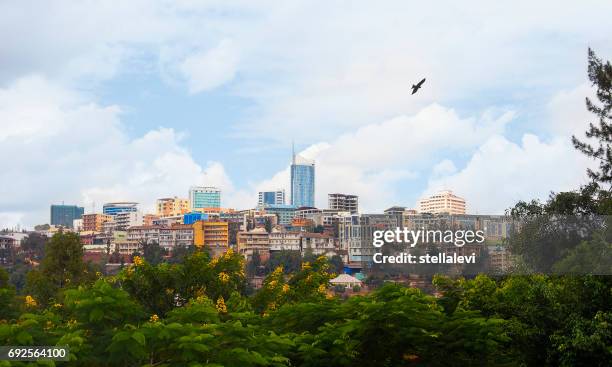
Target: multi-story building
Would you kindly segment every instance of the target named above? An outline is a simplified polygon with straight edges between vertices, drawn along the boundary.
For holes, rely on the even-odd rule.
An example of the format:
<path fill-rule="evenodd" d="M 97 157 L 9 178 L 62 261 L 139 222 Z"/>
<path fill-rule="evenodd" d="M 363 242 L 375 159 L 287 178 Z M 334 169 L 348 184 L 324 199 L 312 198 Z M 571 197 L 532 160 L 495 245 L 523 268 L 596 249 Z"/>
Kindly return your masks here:
<path fill-rule="evenodd" d="M 83 231 L 88 232 L 103 232 L 104 223 L 112 221 L 113 217 L 109 215 L 103 214 L 85 214 L 82 216 L 83 222 Z"/>
<path fill-rule="evenodd" d="M 306 219 L 310 219 L 314 221 L 314 217 L 322 213 L 322 210 L 312 207 L 300 207 L 296 209 L 294 216 L 295 218 Z"/>
<path fill-rule="evenodd" d="M 153 214 L 144 214 L 143 217 L 143 225 L 153 225 L 153 222 L 161 217 L 158 216 Z"/>
<path fill-rule="evenodd" d="M 221 208 L 221 190 L 215 187 L 194 186 L 189 189 L 189 201 L 191 206 L 190 210 L 205 208 Z"/>
<path fill-rule="evenodd" d="M 270 251 L 270 242 L 269 235 L 264 228 L 256 228 L 250 231 L 242 231 L 238 233 L 237 242 L 237 246 L 239 253 L 243 255 L 248 261 L 250 261 L 254 253 L 258 252 L 262 260 L 266 261 L 269 259 Z"/>
<path fill-rule="evenodd" d="M 83 231 L 83 221 L 82 217 L 79 219 L 77 219 L 73 220 L 73 223 L 72 228 L 75 230 L 73 231 L 79 232 Z"/>
<path fill-rule="evenodd" d="M 330 257 L 336 254 L 336 250 L 335 241 L 333 237 L 327 234 L 315 233 L 301 232 L 301 248 L 302 256 L 309 251 L 314 255 L 318 256 L 323 255 Z"/>
<path fill-rule="evenodd" d="M 292 205 L 269 205 L 264 208 L 266 214 L 275 214 L 278 218 L 277 223 L 283 225 L 290 225 L 296 211 L 296 207 Z"/>
<path fill-rule="evenodd" d="M 126 251 L 131 251 L 138 250 L 139 245 L 157 243 L 162 247 L 171 251 L 177 246 L 192 246 L 194 242 L 194 228 L 190 225 L 175 224 L 171 226 L 136 226 L 128 228 L 127 233 L 127 243 L 121 247 L 120 253 L 132 253 Z"/>
<path fill-rule="evenodd" d="M 0 235 L 0 264 L 7 265 L 5 264 L 10 264 L 14 262 L 14 256 L 16 252 L 16 248 L 18 247 L 17 241 L 12 237 L 8 236 Z"/>
<path fill-rule="evenodd" d="M 50 224 L 52 225 L 73 228 L 73 221 L 76 219 L 81 219 L 84 212 L 84 208 L 74 205 L 65 205 L 51 205 L 50 210 Z"/>
<path fill-rule="evenodd" d="M 300 232 L 294 231 L 274 231 L 269 234 L 269 239 L 270 251 L 281 251 L 285 250 L 292 251 L 301 251 L 301 236 Z"/>
<path fill-rule="evenodd" d="M 367 265 L 371 263 L 373 254 L 375 253 L 375 249 L 373 245 L 373 231 L 380 230 L 394 229 L 402 225 L 401 219 L 397 215 L 381 214 L 352 214 L 345 212 L 341 212 L 338 216 L 338 231 L 339 249 L 343 250 L 348 252 L 348 258 L 349 262 L 361 262 Z"/>
<path fill-rule="evenodd" d="M 152 242 L 160 243 L 160 231 L 166 227 L 154 225 L 152 226 L 136 226 L 128 228 L 127 233 L 127 241 L 133 243 L 154 243 Z"/>
<path fill-rule="evenodd" d="M 182 246 L 186 247 L 194 245 L 194 238 L 195 234 L 193 226 L 181 224 L 171 226 L 174 232 L 174 246 Z"/>
<path fill-rule="evenodd" d="M 103 206 L 103 214 L 110 215 L 114 215 L 119 213 L 128 212 L 134 212 L 138 211 L 138 203 L 134 202 L 114 202 L 110 203 L 105 203 Z"/>
<path fill-rule="evenodd" d="M 279 189 L 274 191 L 269 191 L 259 192 L 258 197 L 258 206 L 263 207 L 267 205 L 285 205 L 285 189 Z"/>
<path fill-rule="evenodd" d="M 462 198 L 455 195 L 449 190 L 444 190 L 429 197 L 421 199 L 418 206 L 420 213 L 424 213 L 439 214 L 443 213 L 452 214 L 466 214 L 466 201 Z"/>
<path fill-rule="evenodd" d="M 336 254 L 336 244 L 334 239 L 331 235 L 317 233 L 293 231 L 274 231 L 269 234 L 269 252 L 284 251 L 300 251 L 302 256 L 309 251 L 315 255 L 324 255 L 331 256 Z"/>
<path fill-rule="evenodd" d="M 160 217 L 152 221 L 152 225 L 163 226 L 169 227 L 170 226 L 177 224 L 183 224 L 183 217 L 184 216 L 180 215 L 179 216 L 165 217 Z"/>
<path fill-rule="evenodd" d="M 113 220 L 111 222 L 113 225 L 112 231 L 124 231 L 128 228 L 134 226 L 139 226 L 144 224 L 142 214 L 138 211 L 133 212 L 122 212 L 118 213 L 113 216 Z"/>
<path fill-rule="evenodd" d="M 210 221 L 205 221 L 201 220 L 191 224 L 194 232 L 194 245 L 200 247 L 205 246 L 210 248 L 219 247 L 227 248 L 229 244 L 229 239 L 228 222 Z"/>
<path fill-rule="evenodd" d="M 161 217 L 174 216 L 181 215 L 189 212 L 190 206 L 188 199 L 179 198 L 175 196 L 176 197 L 157 199 L 156 206 L 156 214 Z"/>
<path fill-rule="evenodd" d="M 298 207 L 315 207 L 315 162 L 296 155 L 294 153 L 290 170 L 291 190 L 291 205 Z"/>
<path fill-rule="evenodd" d="M 358 213 L 358 196 L 356 195 L 334 193 L 332 194 L 328 194 L 328 207 L 330 210 L 346 212 L 354 213 Z"/>

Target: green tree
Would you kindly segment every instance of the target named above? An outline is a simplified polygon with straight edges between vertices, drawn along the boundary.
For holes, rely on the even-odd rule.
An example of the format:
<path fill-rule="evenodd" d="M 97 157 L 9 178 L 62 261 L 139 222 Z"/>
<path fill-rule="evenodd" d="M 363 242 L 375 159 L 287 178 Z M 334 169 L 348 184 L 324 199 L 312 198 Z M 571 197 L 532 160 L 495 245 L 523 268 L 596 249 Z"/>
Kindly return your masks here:
<path fill-rule="evenodd" d="M 40 234 L 36 232 L 28 233 L 28 236 L 23 239 L 21 245 L 21 249 L 23 253 L 23 257 L 32 259 L 38 261 L 44 257 L 45 246 L 48 240 L 47 236 Z"/>
<path fill-rule="evenodd" d="M 4 268 L 0 267 L 0 320 L 8 320 L 16 316 L 15 297 L 15 290 L 13 286 L 9 283 L 9 275 Z"/>
<path fill-rule="evenodd" d="M 45 255 L 40 265 L 39 269 L 33 270 L 28 273 L 26 284 L 27 291 L 33 295 L 37 301 L 46 306 L 52 298 L 56 298 L 59 291 L 66 287 L 76 286 L 85 282 L 94 281 L 95 275 L 88 271 L 86 264 L 83 261 L 83 248 L 78 235 L 70 232 L 58 232 L 46 243 Z"/>
<path fill-rule="evenodd" d="M 165 255 L 167 255 L 167 251 L 158 244 L 160 243 L 153 241 L 155 242 L 144 242 L 141 244 L 143 251 L 143 256 L 145 260 L 151 264 L 156 265 L 160 263 L 164 260 Z"/>

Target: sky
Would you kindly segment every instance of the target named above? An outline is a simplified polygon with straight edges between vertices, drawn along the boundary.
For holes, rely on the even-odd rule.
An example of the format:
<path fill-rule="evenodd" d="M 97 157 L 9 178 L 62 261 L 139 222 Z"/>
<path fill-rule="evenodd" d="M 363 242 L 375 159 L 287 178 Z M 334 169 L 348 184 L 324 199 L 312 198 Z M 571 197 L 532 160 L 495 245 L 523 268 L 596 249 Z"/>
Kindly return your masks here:
<path fill-rule="evenodd" d="M 467 200 L 468 213 L 500 214 L 520 200 L 546 199 L 550 193 L 575 189 L 588 181 L 585 170 L 594 164 L 572 148 L 571 134 L 581 135 L 593 118 L 585 109 L 585 97 L 594 95 L 586 74 L 588 46 L 604 59 L 612 59 L 612 3 L 608 1 L 569 2 L 560 7 L 558 1 L 445 1 L 436 3 L 417 1 L 192 1 L 25 1 L 0 1 L 0 228 L 48 223 L 51 203 L 80 204 L 87 212 L 100 211 L 104 201 L 138 201 L 144 211 L 153 211 L 156 198 L 172 196 L 186 197 L 191 185 L 219 186 L 222 190 L 222 206 L 238 209 L 254 208 L 259 190 L 288 189 L 292 140 L 300 154 L 316 161 L 316 207 L 327 207 L 327 193 L 342 192 L 360 195 L 361 212 L 380 212 L 394 204 L 414 208 L 419 198 L 448 188 Z M 425 77 L 427 81 L 417 94 L 411 95 L 410 86 Z"/>

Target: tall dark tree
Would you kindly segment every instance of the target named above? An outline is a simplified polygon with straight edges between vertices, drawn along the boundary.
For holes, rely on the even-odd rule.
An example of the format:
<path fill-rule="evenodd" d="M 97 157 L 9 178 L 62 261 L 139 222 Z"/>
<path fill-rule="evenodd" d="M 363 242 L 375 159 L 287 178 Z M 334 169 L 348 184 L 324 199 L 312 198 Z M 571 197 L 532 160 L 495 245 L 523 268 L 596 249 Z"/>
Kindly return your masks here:
<path fill-rule="evenodd" d="M 579 140 L 576 136 L 572 136 L 572 141 L 576 149 L 593 158 L 599 162 L 599 169 L 597 172 L 590 169 L 587 170 L 589 177 L 598 182 L 612 184 L 612 101 L 612 66 L 609 61 L 604 63 L 589 47 L 588 54 L 588 76 L 593 85 L 597 88 L 596 95 L 600 103 L 598 104 L 586 97 L 586 103 L 587 109 L 598 117 L 598 125 L 590 123 L 585 135 L 589 139 L 595 138 L 598 142 L 594 145 L 588 142 Z"/>
<path fill-rule="evenodd" d="M 23 240 L 21 244 L 21 248 L 24 257 L 29 258 L 35 260 L 39 260 L 43 258 L 44 254 L 44 249 L 46 244 L 48 240 L 47 236 L 40 234 L 36 232 L 32 232 L 25 238 Z"/>
<path fill-rule="evenodd" d="M 161 263 L 164 259 L 164 256 L 167 255 L 167 251 L 163 248 L 156 242 L 146 243 L 146 242 L 142 244 L 143 252 L 143 256 L 146 261 L 154 265 Z"/>
<path fill-rule="evenodd" d="M 42 261 L 39 269 L 30 271 L 27 276 L 27 291 L 32 294 L 39 303 L 46 305 L 50 300 L 56 296 L 58 291 L 64 288 L 78 285 L 91 280 L 96 276 L 87 269 L 86 265 L 83 261 L 83 247 L 80 241 L 78 234 L 67 232 L 58 232 L 49 240 L 45 248 L 45 256 Z"/>
<path fill-rule="evenodd" d="M 247 263 L 246 270 L 247 276 L 250 278 L 256 276 L 262 276 L 263 272 L 261 268 L 262 267 L 262 263 L 260 254 L 258 251 L 254 251 L 251 260 Z"/>

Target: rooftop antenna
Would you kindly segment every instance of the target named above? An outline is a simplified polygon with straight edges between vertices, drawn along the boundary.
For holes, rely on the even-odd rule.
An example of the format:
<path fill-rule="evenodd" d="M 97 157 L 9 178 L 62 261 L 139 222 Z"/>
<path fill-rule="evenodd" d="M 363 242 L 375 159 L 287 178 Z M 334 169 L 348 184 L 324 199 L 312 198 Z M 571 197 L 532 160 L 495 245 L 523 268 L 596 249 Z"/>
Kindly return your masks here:
<path fill-rule="evenodd" d="M 295 145 L 295 144 L 294 140 L 292 140 L 292 164 L 295 165 L 296 163 Z"/>

